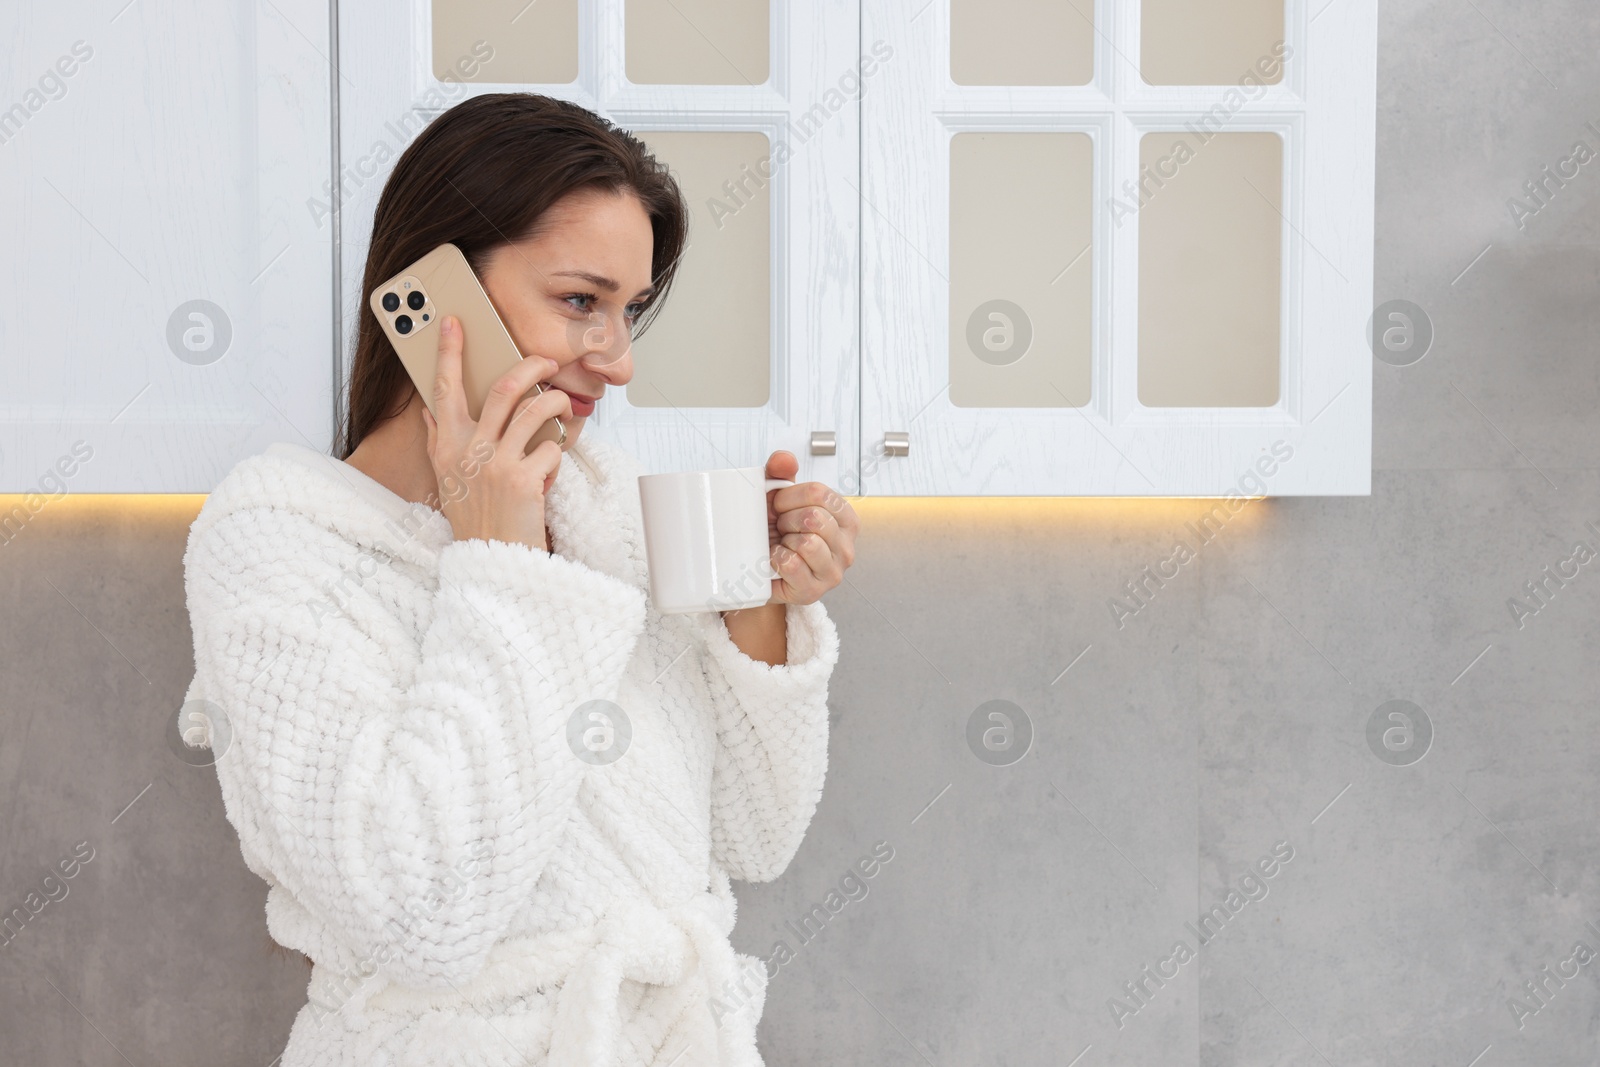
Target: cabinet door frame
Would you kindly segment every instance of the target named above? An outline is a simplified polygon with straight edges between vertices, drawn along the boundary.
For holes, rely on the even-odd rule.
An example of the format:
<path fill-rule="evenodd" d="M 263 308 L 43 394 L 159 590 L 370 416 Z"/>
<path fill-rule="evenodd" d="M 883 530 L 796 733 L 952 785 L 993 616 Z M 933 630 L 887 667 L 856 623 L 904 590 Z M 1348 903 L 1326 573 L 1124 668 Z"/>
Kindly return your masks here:
<path fill-rule="evenodd" d="M 857 403 L 857 110 L 853 99 L 812 131 L 814 137 L 783 166 L 774 166 L 771 182 L 771 394 L 762 408 L 640 407 L 628 404 L 624 388 L 610 389 L 586 429 L 620 443 L 654 471 L 761 465 L 773 449 L 789 449 L 800 459 L 800 478 L 839 484 L 841 458 L 851 464 L 858 450 Z M 650 131 L 759 131 L 776 146 L 840 75 L 856 66 L 859 35 L 856 0 L 771 0 L 769 78 L 757 86 L 632 85 L 625 77 L 625 0 L 584 0 L 579 11 L 579 74 L 570 84 L 442 83 L 432 75 L 431 0 L 405 0 L 407 17 L 393 18 L 394 5 L 371 0 L 340 0 L 341 120 L 341 151 L 348 159 L 391 137 L 384 124 L 401 115 L 407 142 L 432 117 L 470 95 L 509 91 L 537 92 L 574 101 L 647 138 Z M 341 375 L 347 376 L 364 259 L 377 197 L 402 143 L 392 143 L 391 157 L 342 204 L 342 313 L 347 326 L 339 360 Z M 812 430 L 835 432 L 836 454 L 811 456 L 808 445 Z M 692 203 L 690 245 L 707 214 Z"/>
<path fill-rule="evenodd" d="M 1141 134 L 1183 127 L 1238 86 L 1146 86 L 1129 57 L 1139 55 L 1140 0 L 1095 0 L 1095 78 L 1088 86 L 959 86 L 950 79 L 950 0 L 878 0 L 862 7 L 863 36 L 884 36 L 907 55 L 862 102 L 863 479 L 869 495 L 1364 495 L 1370 492 L 1372 355 L 1366 335 L 1372 308 L 1376 75 L 1376 0 L 1340 0 L 1309 16 L 1302 4 L 1286 3 L 1284 78 L 1232 111 L 1225 132 L 1272 131 L 1284 138 L 1280 400 L 1267 408 L 1146 408 L 1137 401 L 1138 216 L 1114 226 L 1107 200 L 1138 172 Z M 949 141 L 954 132 L 973 131 L 1081 131 L 1094 148 L 1092 393 L 1085 407 L 958 408 L 949 402 Z M 1245 478 L 1279 441 L 1291 454 L 1266 478 Z M 886 455 L 883 440 L 890 431 L 910 434 L 905 455 Z"/>

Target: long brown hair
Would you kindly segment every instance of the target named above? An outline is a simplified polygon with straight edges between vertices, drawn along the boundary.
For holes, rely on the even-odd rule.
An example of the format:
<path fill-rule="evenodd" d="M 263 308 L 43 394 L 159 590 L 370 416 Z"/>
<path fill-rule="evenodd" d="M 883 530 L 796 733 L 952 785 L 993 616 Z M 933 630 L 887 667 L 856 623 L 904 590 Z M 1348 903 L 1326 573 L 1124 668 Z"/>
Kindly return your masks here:
<path fill-rule="evenodd" d="M 414 387 L 365 300 L 376 287 L 443 242 L 458 245 L 476 273 L 498 246 L 535 237 L 546 210 L 567 194 L 588 188 L 636 194 L 650 219 L 653 231 L 652 280 L 656 286 L 632 331 L 636 339 L 660 310 L 687 240 L 688 206 L 675 180 L 639 139 L 591 111 L 568 101 L 531 93 L 499 93 L 473 96 L 436 117 L 400 155 L 377 204 L 364 272 L 354 355 L 335 438 L 335 456 L 346 460 L 369 432 L 404 409 Z"/>

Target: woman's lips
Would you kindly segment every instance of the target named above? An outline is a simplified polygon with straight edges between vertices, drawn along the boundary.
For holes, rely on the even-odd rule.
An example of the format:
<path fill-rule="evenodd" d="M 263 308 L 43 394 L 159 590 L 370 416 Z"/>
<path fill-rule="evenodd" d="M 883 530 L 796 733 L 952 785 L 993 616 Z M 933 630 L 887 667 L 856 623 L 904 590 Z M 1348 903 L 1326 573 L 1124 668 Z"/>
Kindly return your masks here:
<path fill-rule="evenodd" d="M 561 389 L 569 397 L 573 418 L 582 418 L 593 414 L 597 398 L 590 398 Z"/>

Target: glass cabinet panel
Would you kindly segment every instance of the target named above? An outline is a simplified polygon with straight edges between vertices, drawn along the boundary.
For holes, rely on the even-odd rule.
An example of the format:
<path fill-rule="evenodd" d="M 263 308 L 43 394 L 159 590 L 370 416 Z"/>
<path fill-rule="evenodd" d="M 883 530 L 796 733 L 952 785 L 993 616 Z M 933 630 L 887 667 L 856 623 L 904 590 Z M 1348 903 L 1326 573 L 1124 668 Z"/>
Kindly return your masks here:
<path fill-rule="evenodd" d="M 431 7 L 432 31 L 432 69 L 434 78 L 504 84 L 569 84 L 578 79 L 579 0 L 433 0 Z M 464 57 L 483 58 L 480 41 L 492 49 L 489 60 L 462 66 Z M 405 8 L 396 4 L 391 17 L 402 19 Z"/>
<path fill-rule="evenodd" d="M 1140 403 L 1150 407 L 1266 407 L 1278 402 L 1280 390 L 1283 141 L 1270 132 L 1216 133 L 1197 147 L 1175 132 L 1147 133 L 1141 140 L 1141 173 L 1157 176 L 1139 213 L 1138 388 Z"/>
<path fill-rule="evenodd" d="M 1237 84 L 1252 76 L 1261 84 L 1275 84 L 1282 80 L 1281 48 L 1285 35 L 1285 0 L 1142 0 L 1140 22 L 1141 44 L 1140 66 L 1144 82 L 1151 85 L 1210 85 Z"/>
<path fill-rule="evenodd" d="M 651 131 L 638 134 L 673 172 L 690 207 L 689 242 L 665 306 L 634 346 L 635 376 L 627 387 L 628 402 L 636 407 L 759 407 L 767 403 L 771 385 L 771 187 L 770 142 L 764 133 L 735 131 Z"/>
<path fill-rule="evenodd" d="M 951 80 L 960 85 L 1086 85 L 1094 78 L 1094 0 L 951 0 L 950 18 Z"/>
<path fill-rule="evenodd" d="M 1054 407 L 1087 405 L 1091 391 L 1093 155 L 1091 137 L 1082 133 L 964 132 L 952 135 L 950 150 L 950 403 L 960 407 Z"/>
<path fill-rule="evenodd" d="M 770 16 L 768 0 L 626 0 L 625 29 L 626 76 L 633 84 L 759 85 L 768 81 Z"/>

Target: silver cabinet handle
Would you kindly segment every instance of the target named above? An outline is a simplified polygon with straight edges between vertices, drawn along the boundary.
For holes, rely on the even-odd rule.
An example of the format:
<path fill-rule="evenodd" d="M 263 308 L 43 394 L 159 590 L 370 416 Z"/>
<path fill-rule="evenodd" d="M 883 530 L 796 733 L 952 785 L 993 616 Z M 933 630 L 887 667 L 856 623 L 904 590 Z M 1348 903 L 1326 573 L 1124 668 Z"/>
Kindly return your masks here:
<path fill-rule="evenodd" d="M 810 436 L 810 454 L 815 455 L 834 455 L 836 451 L 836 440 L 834 431 L 813 431 Z"/>
<path fill-rule="evenodd" d="M 886 432 L 884 436 L 884 451 L 886 456 L 906 456 L 909 452 L 909 432 Z"/>

